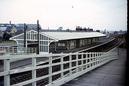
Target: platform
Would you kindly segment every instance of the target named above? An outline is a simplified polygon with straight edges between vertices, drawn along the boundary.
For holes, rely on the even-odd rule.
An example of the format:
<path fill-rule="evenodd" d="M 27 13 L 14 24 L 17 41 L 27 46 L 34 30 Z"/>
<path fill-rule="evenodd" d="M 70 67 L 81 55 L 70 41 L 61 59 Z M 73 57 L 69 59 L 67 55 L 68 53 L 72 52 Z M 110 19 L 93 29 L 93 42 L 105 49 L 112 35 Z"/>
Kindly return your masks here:
<path fill-rule="evenodd" d="M 98 68 L 91 71 L 90 72 L 83 75 L 61 86 L 124 86 L 124 78 L 125 80 L 124 73 L 125 69 L 126 55 L 127 53 L 125 49 L 120 48 L 119 51 L 120 51 L 118 59 L 110 62 Z"/>

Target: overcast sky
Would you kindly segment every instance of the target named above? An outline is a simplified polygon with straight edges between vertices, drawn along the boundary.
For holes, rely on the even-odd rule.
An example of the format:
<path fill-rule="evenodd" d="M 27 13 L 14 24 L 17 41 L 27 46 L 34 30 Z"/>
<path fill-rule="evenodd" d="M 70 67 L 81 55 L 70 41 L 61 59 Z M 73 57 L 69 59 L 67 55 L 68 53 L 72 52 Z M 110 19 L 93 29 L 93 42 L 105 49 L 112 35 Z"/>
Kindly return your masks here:
<path fill-rule="evenodd" d="M 49 29 L 56 29 L 61 26 L 65 29 L 69 28 L 70 29 L 75 29 L 76 26 L 89 27 L 94 29 L 98 29 L 102 30 L 106 29 L 107 30 L 126 30 L 127 28 L 127 0 L 0 0 L 0 23 L 8 23 L 11 19 L 12 23 L 36 23 L 36 20 L 39 19 L 40 24 L 43 29 L 47 29 L 49 26 Z"/>

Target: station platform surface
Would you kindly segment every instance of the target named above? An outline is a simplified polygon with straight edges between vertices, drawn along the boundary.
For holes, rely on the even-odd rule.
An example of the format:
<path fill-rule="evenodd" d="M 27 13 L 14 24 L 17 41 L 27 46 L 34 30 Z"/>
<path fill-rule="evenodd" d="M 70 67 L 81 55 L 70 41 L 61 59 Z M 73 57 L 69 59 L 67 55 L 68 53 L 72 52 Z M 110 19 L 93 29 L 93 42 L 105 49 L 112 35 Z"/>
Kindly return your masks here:
<path fill-rule="evenodd" d="M 127 53 L 126 49 L 122 48 L 119 48 L 119 56 L 117 57 L 118 59 L 112 61 L 91 71 L 85 74 L 80 76 L 81 77 L 78 77 L 67 83 L 61 86 L 124 86 L 125 84 L 125 66 Z"/>

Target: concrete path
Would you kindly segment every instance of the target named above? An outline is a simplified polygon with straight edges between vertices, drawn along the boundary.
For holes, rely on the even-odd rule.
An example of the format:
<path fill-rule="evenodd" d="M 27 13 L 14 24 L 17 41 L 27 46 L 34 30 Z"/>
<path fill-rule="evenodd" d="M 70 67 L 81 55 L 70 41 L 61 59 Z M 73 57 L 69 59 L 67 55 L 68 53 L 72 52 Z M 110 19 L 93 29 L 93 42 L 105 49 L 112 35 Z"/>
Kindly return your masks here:
<path fill-rule="evenodd" d="M 100 67 L 85 74 L 67 83 L 61 86 L 124 86 L 124 72 L 125 68 L 126 56 L 127 53 L 125 49 L 118 49 L 120 50 L 120 53 L 118 59 L 119 60 L 115 60 L 108 63 Z"/>

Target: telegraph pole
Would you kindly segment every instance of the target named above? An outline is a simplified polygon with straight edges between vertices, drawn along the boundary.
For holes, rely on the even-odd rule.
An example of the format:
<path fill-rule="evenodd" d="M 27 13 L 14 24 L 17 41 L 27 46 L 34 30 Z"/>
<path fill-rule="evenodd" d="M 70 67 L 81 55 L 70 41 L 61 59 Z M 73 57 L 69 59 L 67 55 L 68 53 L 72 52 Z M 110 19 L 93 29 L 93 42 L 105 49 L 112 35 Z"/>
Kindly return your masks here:
<path fill-rule="evenodd" d="M 37 54 L 39 54 L 39 31 L 40 27 L 39 26 L 39 20 L 37 20 L 37 32 L 38 30 L 37 39 Z"/>
<path fill-rule="evenodd" d="M 26 34 L 27 26 L 24 22 L 24 47 L 26 47 Z"/>

